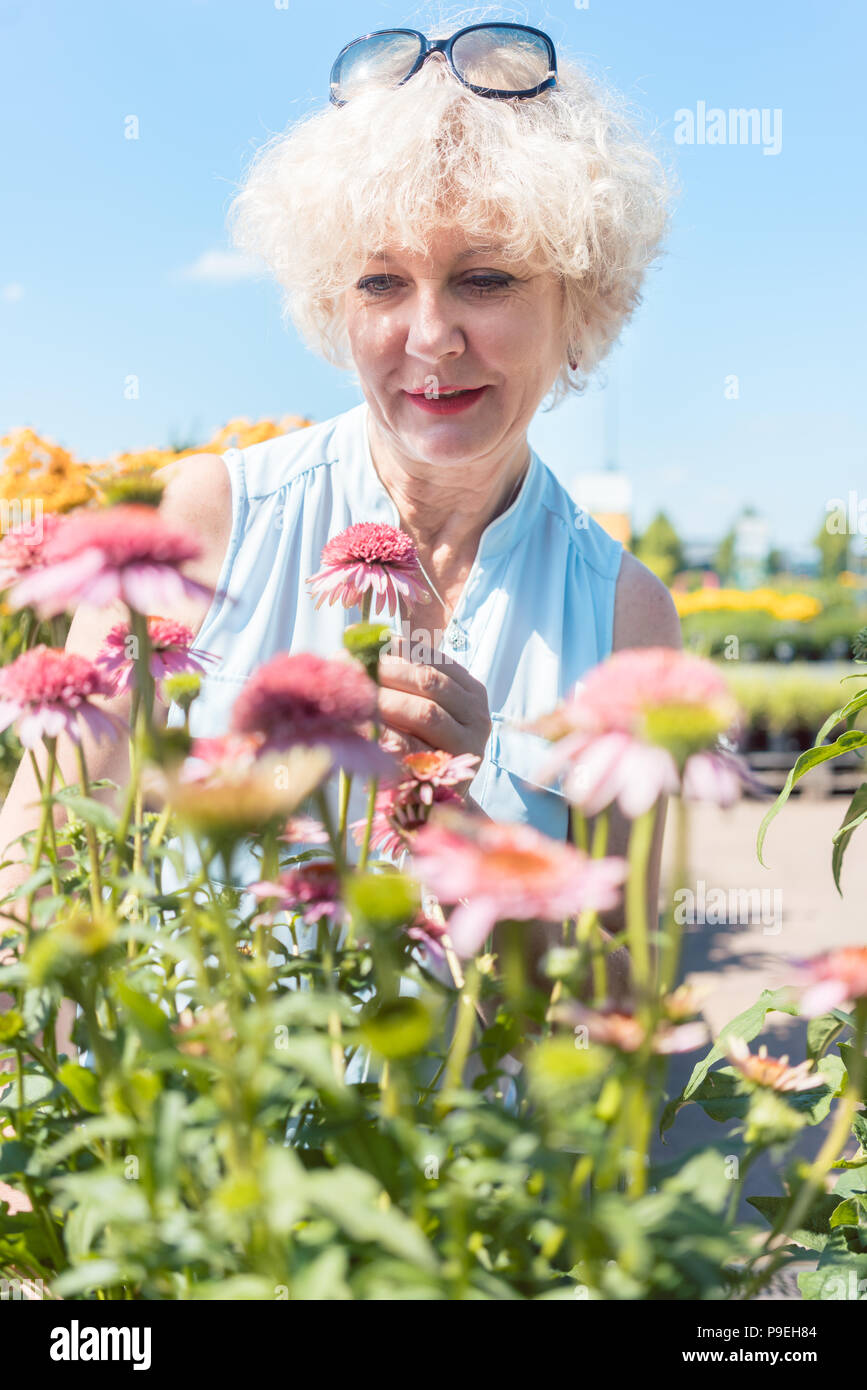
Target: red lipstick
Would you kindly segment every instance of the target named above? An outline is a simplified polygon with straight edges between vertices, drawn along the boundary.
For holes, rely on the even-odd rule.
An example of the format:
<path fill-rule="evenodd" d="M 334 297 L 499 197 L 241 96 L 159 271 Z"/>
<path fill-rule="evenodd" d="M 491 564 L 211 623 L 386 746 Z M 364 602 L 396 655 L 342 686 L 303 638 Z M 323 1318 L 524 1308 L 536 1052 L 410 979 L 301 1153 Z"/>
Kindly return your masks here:
<path fill-rule="evenodd" d="M 469 408 L 488 390 L 486 385 L 479 388 L 467 390 L 460 390 L 458 394 L 450 395 L 444 394 L 445 387 L 436 395 L 408 392 L 404 393 L 411 402 L 428 413 L 441 414 L 451 414 L 460 412 Z"/>

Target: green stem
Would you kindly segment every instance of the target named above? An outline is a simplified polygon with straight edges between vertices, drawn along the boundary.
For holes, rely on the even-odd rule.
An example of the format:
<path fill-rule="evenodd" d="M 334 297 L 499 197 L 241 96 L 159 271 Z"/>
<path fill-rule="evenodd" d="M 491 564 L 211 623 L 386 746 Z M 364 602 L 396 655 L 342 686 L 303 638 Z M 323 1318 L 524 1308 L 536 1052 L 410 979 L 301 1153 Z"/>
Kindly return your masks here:
<path fill-rule="evenodd" d="M 90 861 L 90 887 L 92 908 L 95 914 L 101 913 L 102 907 L 102 888 L 98 841 L 94 825 L 88 820 L 86 826 L 86 836 Z M 82 746 L 80 742 L 76 742 L 75 747 L 82 797 L 90 797 L 89 780 Z"/>
<path fill-rule="evenodd" d="M 472 1038 L 480 990 L 481 980 L 475 961 L 470 961 L 467 966 L 464 988 L 461 992 L 457 1009 L 453 1035 L 446 1064 L 442 1091 L 434 1107 L 435 1118 L 440 1118 L 452 1108 L 447 1094 L 460 1086 Z"/>
<path fill-rule="evenodd" d="M 339 818 L 337 831 L 344 857 L 346 852 L 346 837 L 348 810 L 352 780 L 352 775 L 341 768 L 339 776 Z"/>
<path fill-rule="evenodd" d="M 676 920 L 674 893 L 666 914 L 663 949 L 660 955 L 658 994 L 664 996 L 674 988 L 679 970 L 683 933 L 683 925 Z M 685 887 L 688 870 L 689 849 L 688 834 L 688 806 L 680 797 L 676 803 L 676 835 L 674 859 L 674 886 L 676 890 Z"/>
<path fill-rule="evenodd" d="M 346 867 L 339 836 L 335 828 L 324 787 L 319 787 L 314 795 L 322 823 L 328 835 L 338 872 L 342 874 Z"/>
<path fill-rule="evenodd" d="M 650 979 L 650 963 L 647 916 L 647 873 L 655 820 L 655 807 L 636 818 L 632 825 L 628 849 L 629 874 L 626 889 L 626 930 L 631 959 L 631 966 L 639 1012 L 646 1014 Z"/>
<path fill-rule="evenodd" d="M 46 742 L 48 753 L 48 762 L 44 780 L 41 785 L 42 795 L 42 805 L 39 826 L 31 863 L 31 870 L 35 873 L 40 865 L 50 820 L 53 828 L 53 822 L 51 797 L 56 766 L 56 738 L 47 738 Z M 37 889 L 32 889 L 28 895 L 27 908 L 27 921 L 25 925 L 25 942 L 29 940 L 31 918 Z M 56 863 L 52 868 L 52 884 L 56 883 Z M 59 884 L 54 891 L 59 893 Z"/>
<path fill-rule="evenodd" d="M 750 1297 L 753 1291 L 769 1280 L 785 1257 L 784 1247 L 791 1235 L 799 1226 L 824 1183 L 829 1171 L 847 1142 L 854 1116 L 864 1097 L 865 1043 L 867 1036 L 867 997 L 856 1001 L 852 1067 L 845 1093 L 838 1104 L 833 1123 L 823 1144 L 788 1210 L 784 1210 L 767 1237 L 764 1253 L 774 1250 L 771 1260 L 747 1288 L 746 1296 Z"/>
<path fill-rule="evenodd" d="M 378 779 L 374 777 L 370 782 L 368 794 L 368 801 L 365 827 L 359 860 L 359 870 L 363 871 L 367 865 L 375 806 L 378 783 Z"/>

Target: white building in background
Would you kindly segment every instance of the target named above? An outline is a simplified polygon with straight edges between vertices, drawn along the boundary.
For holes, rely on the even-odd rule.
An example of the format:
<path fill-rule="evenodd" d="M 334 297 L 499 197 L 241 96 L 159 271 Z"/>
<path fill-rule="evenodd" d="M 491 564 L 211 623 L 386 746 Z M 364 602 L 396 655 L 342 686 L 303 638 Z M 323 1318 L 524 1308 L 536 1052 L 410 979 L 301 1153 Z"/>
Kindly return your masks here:
<path fill-rule="evenodd" d="M 600 523 L 608 533 L 625 545 L 630 543 L 632 531 L 631 521 L 633 496 L 631 481 L 620 468 L 609 467 L 604 469 L 577 473 L 568 487 L 575 501 Z"/>
<path fill-rule="evenodd" d="M 767 563 L 771 548 L 770 527 L 767 518 L 750 512 L 740 515 L 735 524 L 734 559 L 736 581 L 741 588 L 753 587 L 763 582 L 767 574 Z"/>

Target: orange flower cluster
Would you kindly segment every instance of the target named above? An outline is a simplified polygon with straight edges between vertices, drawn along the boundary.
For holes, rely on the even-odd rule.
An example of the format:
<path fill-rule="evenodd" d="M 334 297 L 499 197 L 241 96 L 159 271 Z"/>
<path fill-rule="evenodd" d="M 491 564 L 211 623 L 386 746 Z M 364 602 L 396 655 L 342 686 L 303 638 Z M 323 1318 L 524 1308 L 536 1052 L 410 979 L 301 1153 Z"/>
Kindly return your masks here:
<path fill-rule="evenodd" d="M 40 499 L 44 512 L 65 512 L 92 500 L 111 478 L 132 473 L 153 471 L 178 458 L 197 453 L 222 453 L 232 446 L 242 448 L 312 425 L 311 419 L 295 415 L 286 415 L 277 421 L 265 419 L 252 424 L 246 417 L 233 418 L 208 441 L 180 451 L 153 448 L 135 452 L 120 453 L 107 460 L 88 463 L 77 459 L 66 449 L 38 435 L 30 428 L 17 428 L 0 438 L 0 447 L 9 450 L 0 466 L 0 500 Z"/>
<path fill-rule="evenodd" d="M 64 448 L 40 437 L 31 428 L 17 428 L 0 438 L 0 446 L 8 450 L 0 474 L 0 498 L 8 502 L 39 498 L 45 511 L 66 512 L 90 500 L 95 493 L 87 465 L 78 461 Z"/>

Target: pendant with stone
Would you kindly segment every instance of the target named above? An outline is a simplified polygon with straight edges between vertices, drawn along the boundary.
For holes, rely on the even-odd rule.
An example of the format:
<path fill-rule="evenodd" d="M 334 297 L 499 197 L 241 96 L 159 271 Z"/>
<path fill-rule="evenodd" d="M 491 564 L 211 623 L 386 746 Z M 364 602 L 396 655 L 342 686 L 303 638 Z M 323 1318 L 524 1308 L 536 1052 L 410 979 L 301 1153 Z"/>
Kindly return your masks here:
<path fill-rule="evenodd" d="M 452 647 L 456 650 L 462 651 L 467 649 L 469 642 L 466 634 L 460 625 L 456 620 L 452 619 L 449 623 L 446 632 L 446 637 Z"/>

